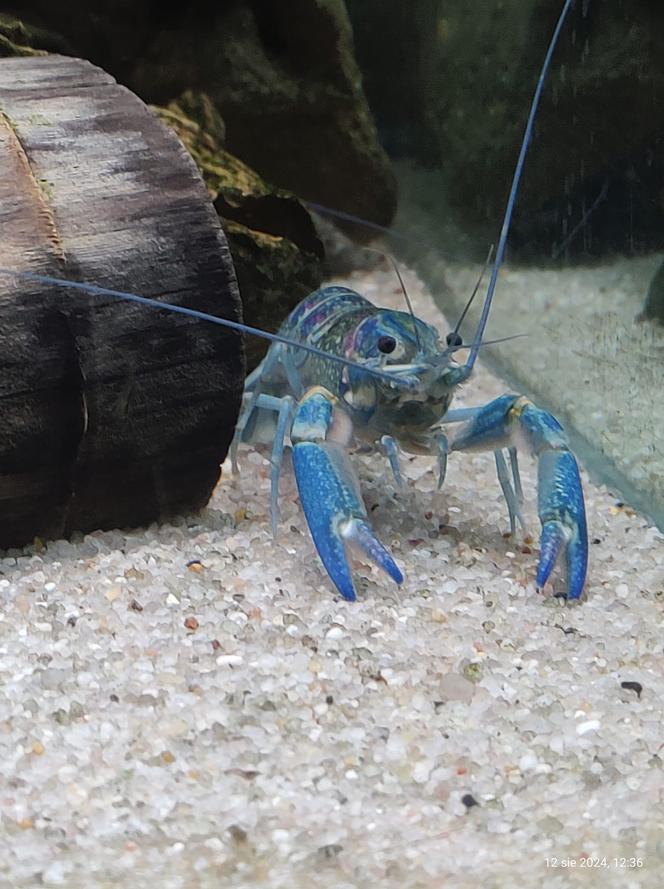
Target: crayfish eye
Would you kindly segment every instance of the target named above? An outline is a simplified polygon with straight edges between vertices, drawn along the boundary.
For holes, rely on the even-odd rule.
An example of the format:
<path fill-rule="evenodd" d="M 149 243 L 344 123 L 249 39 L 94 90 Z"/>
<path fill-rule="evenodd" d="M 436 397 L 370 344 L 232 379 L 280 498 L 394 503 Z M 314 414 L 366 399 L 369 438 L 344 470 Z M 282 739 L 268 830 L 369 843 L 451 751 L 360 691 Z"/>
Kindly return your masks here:
<path fill-rule="evenodd" d="M 447 334 L 446 339 L 447 345 L 451 347 L 457 347 L 462 346 L 463 342 L 462 338 L 458 332 L 454 331 Z"/>
<path fill-rule="evenodd" d="M 391 336 L 384 335 L 379 337 L 377 345 L 380 352 L 386 354 L 393 353 L 397 345 L 397 342 L 395 338 Z"/>

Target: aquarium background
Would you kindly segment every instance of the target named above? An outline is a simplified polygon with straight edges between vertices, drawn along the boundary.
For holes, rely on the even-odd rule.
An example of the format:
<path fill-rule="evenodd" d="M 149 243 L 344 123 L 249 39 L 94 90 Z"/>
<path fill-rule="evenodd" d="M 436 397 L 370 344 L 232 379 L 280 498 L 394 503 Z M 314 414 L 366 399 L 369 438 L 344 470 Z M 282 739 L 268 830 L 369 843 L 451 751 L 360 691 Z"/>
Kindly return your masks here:
<path fill-rule="evenodd" d="M 588 467 L 663 524 L 664 520 L 664 403 L 659 389 L 664 381 L 664 155 L 661 148 L 664 117 L 664 8 L 656 2 L 576 2 L 561 35 L 539 112 L 514 215 L 505 266 L 501 274 L 486 337 L 529 336 L 484 349 L 484 359 L 496 365 L 516 389 L 526 392 L 555 413 L 569 428 Z M 400 197 L 392 248 L 422 274 L 451 323 L 455 323 L 476 281 L 490 245 L 496 243 L 533 91 L 562 4 L 553 0 L 508 0 L 470 5 L 462 0 L 347 0 L 364 87 L 397 176 Z M 479 308 L 476 304 L 464 324 L 465 339 L 471 339 Z"/>

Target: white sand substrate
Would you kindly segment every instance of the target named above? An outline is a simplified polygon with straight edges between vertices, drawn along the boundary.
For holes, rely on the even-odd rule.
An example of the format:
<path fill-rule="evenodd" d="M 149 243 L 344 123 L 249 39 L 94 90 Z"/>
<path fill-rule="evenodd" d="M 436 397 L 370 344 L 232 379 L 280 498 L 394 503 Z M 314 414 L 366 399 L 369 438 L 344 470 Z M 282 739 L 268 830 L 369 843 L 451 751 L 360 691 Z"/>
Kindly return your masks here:
<path fill-rule="evenodd" d="M 0 887 L 207 889 L 213 887 L 402 887 L 406 889 L 548 887 L 661 887 L 664 864 L 663 676 L 664 536 L 609 491 L 585 482 L 592 542 L 586 601 L 573 606 L 534 586 L 538 533 L 533 466 L 522 464 L 533 543 L 504 537 L 509 526 L 490 455 L 453 455 L 444 489 L 436 492 L 432 460 L 405 458 L 406 489 L 396 490 L 383 457 L 356 458 L 374 527 L 406 573 L 400 589 L 369 564 L 357 563 L 359 602 L 342 602 L 321 569 L 298 506 L 293 481 L 283 480 L 279 538 L 270 537 L 268 464 L 246 448 L 237 479 L 226 466 L 210 506 L 199 515 L 147 530 L 100 532 L 75 541 L 40 544 L 0 561 L 3 607 L 0 616 Z M 382 304 L 401 305 L 390 274 L 380 271 L 352 279 L 351 284 Z M 484 403 L 506 388 L 481 368 L 459 396 L 459 405 Z M 407 276 L 419 314 L 446 326 L 417 279 Z"/>

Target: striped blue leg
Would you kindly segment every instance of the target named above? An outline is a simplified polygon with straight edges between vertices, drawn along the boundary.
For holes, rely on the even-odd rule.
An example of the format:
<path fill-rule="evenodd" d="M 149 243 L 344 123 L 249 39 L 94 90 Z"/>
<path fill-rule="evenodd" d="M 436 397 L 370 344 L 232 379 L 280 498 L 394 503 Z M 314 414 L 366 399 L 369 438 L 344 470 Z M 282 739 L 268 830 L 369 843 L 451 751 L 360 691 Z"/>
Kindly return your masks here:
<path fill-rule="evenodd" d="M 233 438 L 230 446 L 231 468 L 234 475 L 238 475 L 239 467 L 237 457 L 238 449 L 250 416 L 254 408 L 256 395 L 252 392 L 245 391 L 243 394 L 242 403 Z"/>
<path fill-rule="evenodd" d="M 294 412 L 295 401 L 290 395 L 280 398 L 259 392 L 254 401 L 254 409 L 274 412 L 277 418 L 273 437 L 270 457 L 271 471 L 271 523 L 273 535 L 276 535 L 278 520 L 278 505 L 279 481 L 283 458 L 285 438 L 289 431 Z"/>
<path fill-rule="evenodd" d="M 391 435 L 383 435 L 380 440 L 383 450 L 389 461 L 395 481 L 398 487 L 403 487 L 403 482 L 400 470 L 399 459 L 399 449 L 396 441 Z"/>
<path fill-rule="evenodd" d="M 471 408 L 455 408 L 448 410 L 444 417 L 442 422 L 445 424 L 452 423 L 460 423 L 474 418 L 484 408 L 478 407 L 473 407 Z"/>
<path fill-rule="evenodd" d="M 261 362 L 247 377 L 245 381 L 242 404 L 230 450 L 232 470 L 235 475 L 238 471 L 237 453 L 240 442 L 250 439 L 249 431 L 250 423 L 255 411 L 258 398 L 262 392 L 261 383 L 269 378 L 271 373 L 278 364 L 278 353 L 270 349 L 265 357 Z"/>
<path fill-rule="evenodd" d="M 518 453 L 516 447 L 511 447 L 508 449 L 514 484 L 514 489 L 518 505 L 524 503 L 524 496 L 521 481 L 518 462 Z"/>
<path fill-rule="evenodd" d="M 291 430 L 294 469 L 302 507 L 318 553 L 332 581 L 345 599 L 353 601 L 356 595 L 346 550 L 348 546 L 357 546 L 398 583 L 402 583 L 403 575 L 389 553 L 376 537 L 369 524 L 358 482 L 345 448 L 353 434 L 349 419 L 332 394 L 321 387 L 316 387 L 304 395 L 297 406 Z"/>
<path fill-rule="evenodd" d="M 564 554 L 567 579 L 567 598 L 578 599 L 583 591 L 587 571 L 588 551 L 587 530 L 583 492 L 577 464 L 564 431 L 556 419 L 524 398 L 507 394 L 492 401 L 455 429 L 450 441 L 450 450 L 492 450 L 497 453 L 504 447 L 511 449 L 523 441 L 538 460 L 538 511 L 542 528 L 540 556 L 536 582 L 540 588 L 547 582 L 559 557 Z M 518 518 L 518 501 L 521 488 L 516 461 L 509 450 L 515 489 L 510 484 L 504 457 L 496 458 L 502 487 L 512 513 Z"/>
<path fill-rule="evenodd" d="M 434 442 L 437 459 L 438 477 L 437 489 L 441 489 L 445 479 L 447 467 L 449 448 L 448 439 L 446 434 L 441 431 L 436 434 Z"/>
<path fill-rule="evenodd" d="M 294 413 L 295 400 L 290 396 L 279 399 L 277 424 L 270 461 L 271 465 L 271 524 L 273 536 L 276 536 L 279 513 L 278 508 L 279 480 L 283 459 L 285 437 L 290 428 Z"/>
<path fill-rule="evenodd" d="M 523 495 L 518 466 L 516 448 L 509 448 L 510 460 L 514 482 L 514 489 L 511 485 L 502 453 L 498 448 L 494 453 L 498 479 L 507 505 L 510 522 L 511 534 L 515 533 L 516 519 L 518 519 L 523 529 L 524 524 L 519 507 L 523 500 Z M 451 409 L 445 415 L 443 422 L 455 424 L 473 420 L 485 409 L 481 407 Z M 439 489 L 442 485 L 445 473 L 444 469 L 439 474 Z M 439 442 L 438 449 L 439 467 L 441 462 L 440 446 Z M 447 461 L 447 451 L 444 456 L 445 466 Z M 449 450 L 446 438 L 445 447 Z"/>
<path fill-rule="evenodd" d="M 508 509 L 510 524 L 510 534 L 514 536 L 516 529 L 516 519 L 525 531 L 525 525 L 516 492 L 511 483 L 506 463 L 501 449 L 494 451 L 498 478 Z"/>
<path fill-rule="evenodd" d="M 230 451 L 232 470 L 234 474 L 238 472 L 237 453 L 240 442 L 252 441 L 256 418 L 255 413 L 262 406 L 258 403 L 261 395 L 265 394 L 265 387 L 278 386 L 277 391 L 286 389 L 286 383 L 291 393 L 296 399 L 300 397 L 303 391 L 303 386 L 294 356 L 285 344 L 277 343 L 272 345 L 264 359 L 246 379 L 242 405 Z"/>

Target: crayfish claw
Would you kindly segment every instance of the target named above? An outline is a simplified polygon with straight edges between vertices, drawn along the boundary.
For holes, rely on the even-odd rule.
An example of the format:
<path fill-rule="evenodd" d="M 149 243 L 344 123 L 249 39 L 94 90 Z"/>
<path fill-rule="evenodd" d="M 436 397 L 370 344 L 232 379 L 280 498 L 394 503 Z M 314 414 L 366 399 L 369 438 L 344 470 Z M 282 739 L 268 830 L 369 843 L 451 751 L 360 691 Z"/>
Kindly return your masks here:
<path fill-rule="evenodd" d="M 587 549 L 587 542 L 580 537 L 577 539 L 573 539 L 568 542 L 566 553 L 568 588 L 567 598 L 573 600 L 580 598 L 583 591 L 586 577 L 588 556 Z"/>
<path fill-rule="evenodd" d="M 399 585 L 403 582 L 403 575 L 389 552 L 378 539 L 367 522 L 356 518 L 352 518 L 341 526 L 341 535 L 345 540 L 361 549 L 368 557 L 384 571 Z"/>
<path fill-rule="evenodd" d="M 536 586 L 541 589 L 547 582 L 554 568 L 560 554 L 563 550 L 567 541 L 567 533 L 560 521 L 550 521 L 545 523 L 542 529 L 540 544 L 540 557 L 537 572 Z"/>
<path fill-rule="evenodd" d="M 317 551 L 331 579 L 342 596 L 349 601 L 355 601 L 356 595 L 346 549 L 349 544 L 357 546 L 398 583 L 403 582 L 402 574 L 386 548 L 378 541 L 368 523 L 366 511 L 359 492 L 359 486 L 344 447 L 332 441 L 299 441 L 292 448 L 293 465 L 302 507 Z"/>
<path fill-rule="evenodd" d="M 551 449 L 540 454 L 539 465 L 539 486 L 538 509 L 542 528 L 540 557 L 537 574 L 537 585 L 541 588 L 547 581 L 559 556 L 565 554 L 567 580 L 567 599 L 574 600 L 581 596 L 586 578 L 588 555 L 587 529 L 583 493 L 577 463 L 571 452 L 565 449 Z"/>

